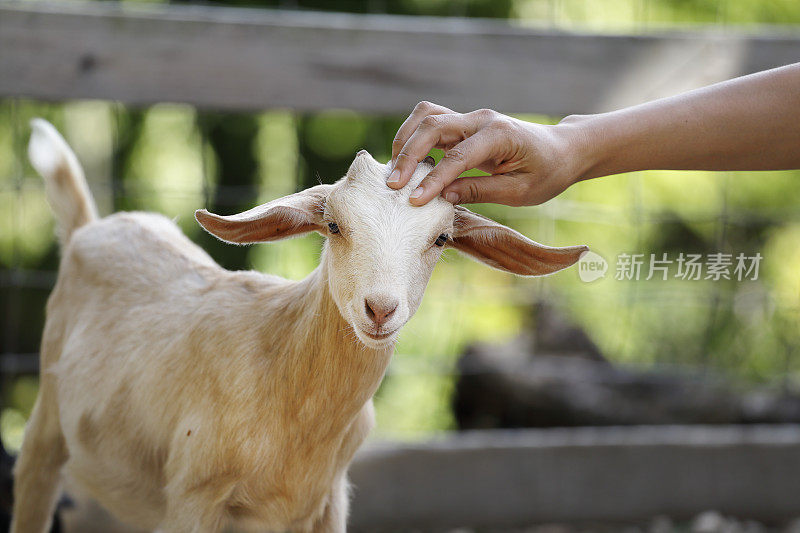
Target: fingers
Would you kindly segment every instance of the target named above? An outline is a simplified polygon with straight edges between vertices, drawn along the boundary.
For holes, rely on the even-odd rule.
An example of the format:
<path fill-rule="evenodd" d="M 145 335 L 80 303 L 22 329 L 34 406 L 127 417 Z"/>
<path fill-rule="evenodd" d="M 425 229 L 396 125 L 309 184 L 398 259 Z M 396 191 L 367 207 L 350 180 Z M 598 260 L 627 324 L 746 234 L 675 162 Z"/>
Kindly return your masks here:
<path fill-rule="evenodd" d="M 455 113 L 448 108 L 427 101 L 423 101 L 418 103 L 404 122 L 399 129 L 392 143 L 392 155 L 391 160 L 395 161 L 403 147 L 425 117 L 429 115 L 434 115 L 450 113 Z"/>
<path fill-rule="evenodd" d="M 446 200 L 454 204 L 471 203 L 495 203 L 513 206 L 525 205 L 524 196 L 520 189 L 525 184 L 513 176 L 504 174 L 488 176 L 468 177 L 457 179 L 444 189 L 443 195 Z"/>
<path fill-rule="evenodd" d="M 463 141 L 481 129 L 497 121 L 503 115 L 488 109 L 483 109 L 464 114 L 452 112 L 446 108 L 422 101 L 403 125 L 393 144 L 393 153 L 404 139 L 406 140 L 395 157 L 394 167 L 386 184 L 395 189 L 403 188 L 407 184 L 420 161 L 434 148 L 444 148 L 449 151 L 453 146 Z M 416 127 L 407 139 L 406 136 L 412 127 Z M 458 177 L 453 175 L 449 181 Z M 476 166 L 484 162 L 480 161 Z M 425 113 L 429 113 L 420 118 Z"/>
<path fill-rule="evenodd" d="M 406 185 L 416 169 L 418 164 L 426 157 L 432 148 L 441 147 L 457 144 L 476 131 L 479 125 L 471 115 L 454 114 L 432 115 L 425 117 L 398 155 L 393 171 L 387 183 L 390 187 L 400 188 Z"/>
<path fill-rule="evenodd" d="M 496 151 L 496 138 L 486 130 L 481 130 L 456 145 L 446 152 L 439 164 L 420 182 L 419 186 L 410 195 L 410 204 L 418 206 L 423 205 L 441 193 L 443 189 L 468 170 L 479 166 L 488 160 L 492 159 Z"/>

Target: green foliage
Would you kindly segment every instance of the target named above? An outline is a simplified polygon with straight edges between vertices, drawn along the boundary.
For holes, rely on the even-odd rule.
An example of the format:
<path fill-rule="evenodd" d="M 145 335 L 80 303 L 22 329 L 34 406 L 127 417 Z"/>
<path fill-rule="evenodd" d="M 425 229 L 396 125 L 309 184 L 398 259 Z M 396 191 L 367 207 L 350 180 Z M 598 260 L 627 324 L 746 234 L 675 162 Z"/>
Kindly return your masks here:
<path fill-rule="evenodd" d="M 528 24 L 583 28 L 602 31 L 637 31 L 650 27 L 682 25 L 700 25 L 729 24 L 744 25 L 767 24 L 787 25 L 800 23 L 800 4 L 794 0 L 557 0 L 516 0 L 512 5 L 512 11 L 515 17 Z"/>
<path fill-rule="evenodd" d="M 352 112 L 339 111 L 333 112 L 320 113 L 309 118 L 306 124 L 304 133 L 308 147 L 321 157 L 332 159 L 345 158 L 351 158 L 353 153 L 357 151 L 359 147 L 364 145 L 368 126 L 367 120 L 359 114 Z"/>
<path fill-rule="evenodd" d="M 4 448 L 15 453 L 21 446 L 25 422 L 32 412 L 38 390 L 38 378 L 30 376 L 22 376 L 11 383 L 10 391 L 4 402 L 5 407 L 0 412 L 0 434 Z"/>
<path fill-rule="evenodd" d="M 301 9 L 357 13 L 382 13 L 406 15 L 451 16 L 481 17 L 488 18 L 506 18 L 510 16 L 514 0 L 338 0 L 334 2 L 330 0 L 294 0 L 291 6 Z M 211 4 L 248 7 L 286 7 L 287 2 L 280 0 L 211 0 Z"/>

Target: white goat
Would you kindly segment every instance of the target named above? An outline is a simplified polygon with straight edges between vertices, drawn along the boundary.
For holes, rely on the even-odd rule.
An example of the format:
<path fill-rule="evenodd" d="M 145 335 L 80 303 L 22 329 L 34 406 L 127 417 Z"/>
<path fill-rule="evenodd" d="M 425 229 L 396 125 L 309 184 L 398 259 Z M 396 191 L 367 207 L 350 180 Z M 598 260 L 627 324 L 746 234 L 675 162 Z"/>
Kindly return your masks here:
<path fill-rule="evenodd" d="M 46 181 L 47 198 L 57 218 L 63 252 L 58 280 L 49 301 L 41 349 L 41 386 L 16 469 L 13 533 L 46 532 L 58 493 L 61 468 L 113 514 L 132 525 L 169 532 L 216 532 L 229 524 L 246 530 L 345 531 L 348 505 L 346 472 L 351 459 L 373 425 L 372 396 L 381 382 L 399 331 L 418 308 L 429 277 L 444 248 L 450 246 L 492 266 L 522 275 L 548 274 L 573 264 L 587 247 L 553 248 L 542 246 L 497 223 L 437 198 L 424 207 L 410 207 L 407 196 L 432 166 L 421 163 L 409 185 L 397 192 L 384 185 L 389 169 L 362 150 L 343 179 L 332 185 L 320 185 L 232 216 L 218 216 L 201 209 L 195 216 L 205 229 L 222 240 L 239 244 L 271 241 L 315 231 L 327 236 L 319 265 L 306 279 L 296 282 L 254 272 L 232 272 L 222 269 L 164 216 L 145 213 L 122 213 L 99 219 L 80 166 L 66 143 L 49 123 L 35 119 L 29 149 L 30 160 Z"/>

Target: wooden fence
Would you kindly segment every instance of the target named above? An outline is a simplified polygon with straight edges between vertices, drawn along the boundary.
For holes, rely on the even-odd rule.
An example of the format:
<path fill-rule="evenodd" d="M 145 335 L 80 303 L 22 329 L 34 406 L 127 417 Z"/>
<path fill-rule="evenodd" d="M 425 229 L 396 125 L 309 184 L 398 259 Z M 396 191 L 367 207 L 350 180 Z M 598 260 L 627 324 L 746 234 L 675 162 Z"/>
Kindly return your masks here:
<path fill-rule="evenodd" d="M 254 110 L 282 107 L 303 111 L 339 108 L 378 113 L 404 114 L 420 99 L 436 101 L 463 111 L 488 106 L 506 112 L 531 112 L 555 115 L 597 112 L 639 103 L 740 75 L 800 60 L 800 32 L 749 33 L 734 29 L 612 35 L 530 29 L 495 21 L 158 5 L 17 2 L 0 0 L 0 98 L 71 99 L 108 99 L 136 105 L 179 101 L 204 108 Z M 357 489 L 352 522 L 356 529 L 372 531 L 378 526 L 445 528 L 463 525 L 521 525 L 548 520 L 622 520 L 666 513 L 685 518 L 708 507 L 765 519 L 784 519 L 799 514 L 800 470 L 796 459 L 800 442 L 796 428 L 688 429 L 669 433 L 635 428 L 475 436 L 441 443 L 364 450 L 352 472 Z M 4 372 L 34 371 L 35 357 L 6 355 L 1 361 Z M 4 282 L 20 285 L 22 273 L 12 271 Z M 48 285 L 52 280 L 44 276 L 38 283 Z"/>
<path fill-rule="evenodd" d="M 646 523 L 658 514 L 685 521 L 708 509 L 741 518 L 757 519 L 774 526 L 800 516 L 800 460 L 800 430 L 794 426 L 769 426 L 700 426 L 622 427 L 468 432 L 424 443 L 367 447 L 360 451 L 350 473 L 356 492 L 350 524 L 355 531 L 445 531 L 456 527 L 519 528 L 539 523 Z"/>
<path fill-rule="evenodd" d="M 730 30 L 610 35 L 534 30 L 496 21 L 207 7 L 109 3 L 49 3 L 0 1 L 0 97 L 27 97 L 51 100 L 98 98 L 142 105 L 159 102 L 184 102 L 206 108 L 251 110 L 280 107 L 302 110 L 341 108 L 380 113 L 405 113 L 420 99 L 436 101 L 461 110 L 489 107 L 508 112 L 532 112 L 555 115 L 596 112 L 638 103 L 747 73 L 795 62 L 800 58 L 800 32 L 753 34 Z"/>

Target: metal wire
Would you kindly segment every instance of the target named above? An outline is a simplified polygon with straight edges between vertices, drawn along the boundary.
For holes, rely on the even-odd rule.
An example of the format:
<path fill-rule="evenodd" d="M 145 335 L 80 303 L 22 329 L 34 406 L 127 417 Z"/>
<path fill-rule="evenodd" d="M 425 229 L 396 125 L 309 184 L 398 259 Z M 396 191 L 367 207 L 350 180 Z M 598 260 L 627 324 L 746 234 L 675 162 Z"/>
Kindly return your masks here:
<path fill-rule="evenodd" d="M 610 230 L 633 227 L 636 249 L 643 249 L 646 225 L 688 221 L 693 223 L 713 222 L 715 226 L 714 245 L 718 251 L 726 250 L 729 228 L 800 221 L 800 208 L 774 209 L 768 214 L 740 209 L 731 210 L 729 203 L 732 175 L 721 175 L 717 183 L 722 202 L 720 210 L 673 214 L 645 206 L 642 196 L 642 175 L 634 174 L 627 177 L 631 208 L 629 212 L 590 202 L 556 199 L 535 211 L 525 208 L 507 211 L 505 217 L 514 221 L 536 220 L 539 235 L 543 241 L 556 241 L 557 222 L 575 222 L 607 225 Z M 11 120 L 13 124 L 14 177 L 9 183 L 0 183 L 0 194 L 15 195 L 12 219 L 13 250 L 9 268 L 0 271 L 0 288 L 7 290 L 4 324 L 7 354 L 0 354 L 0 374 L 35 372 L 36 353 L 20 353 L 18 331 L 20 326 L 19 303 L 25 289 L 50 289 L 55 281 L 55 272 L 23 268 L 20 240 L 23 203 L 21 199 L 24 187 L 41 187 L 41 181 L 24 176 L 24 143 L 26 126 L 20 117 L 19 102 L 11 99 Z M 695 359 L 704 369 L 714 365 L 710 358 L 714 329 L 720 309 L 730 305 L 735 291 L 723 284 L 714 285 L 708 300 L 698 303 L 694 286 L 662 288 L 628 283 L 618 309 L 623 316 L 617 339 L 617 352 L 627 352 L 632 341 L 630 333 L 637 328 L 637 303 L 657 301 L 662 306 L 701 307 L 707 310 L 706 329 L 702 339 L 693 349 L 699 351 Z M 473 296 L 485 302 L 503 302 L 526 306 L 551 299 L 553 290 L 550 285 L 539 282 L 529 291 L 521 291 L 514 287 L 500 291 L 491 288 L 489 292 L 472 291 Z M 215 188 L 210 175 L 208 141 L 201 127 L 199 133 L 201 140 L 202 192 L 207 206 L 213 193 L 218 204 L 236 205 L 245 188 L 224 186 Z M 123 183 L 122 176 L 112 175 L 110 182 L 97 184 L 116 197 L 123 194 L 127 199 L 144 200 L 155 196 L 155 190 L 141 184 Z M 630 0 L 635 17 L 635 30 L 645 32 L 652 26 L 653 9 L 651 0 Z M 546 0 L 546 23 L 555 30 L 570 23 L 563 14 L 568 1 Z M 454 282 L 431 290 L 430 298 L 464 293 L 467 288 L 464 273 L 460 272 Z M 788 373 L 795 363 L 796 346 L 784 338 L 784 370 Z M 125 108 L 117 104 L 113 109 L 114 127 L 114 150 L 119 148 L 120 114 Z M 728 25 L 728 3 L 723 1 L 717 5 L 716 20 L 721 27 Z M 158 195 L 178 198 L 195 196 L 180 189 L 159 187 Z M 430 368 L 417 370 L 445 375 L 452 373 L 452 366 L 433 361 Z M 559 296 L 569 301 L 577 301 L 581 296 L 576 289 L 559 289 Z M 385 11 L 386 1 L 376 0 L 370 4 L 374 11 Z M 787 313 L 800 313 L 800 306 L 784 305 L 781 309 Z M 453 4 L 459 16 L 465 13 L 467 2 Z M 443 322 L 450 320 L 443 307 L 436 320 Z M 295 0 L 281 0 L 281 6 L 297 8 Z M 463 315 L 455 319 L 463 323 Z"/>

